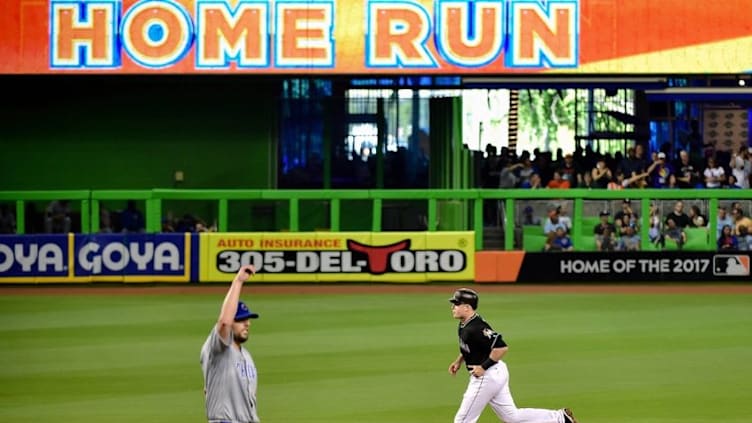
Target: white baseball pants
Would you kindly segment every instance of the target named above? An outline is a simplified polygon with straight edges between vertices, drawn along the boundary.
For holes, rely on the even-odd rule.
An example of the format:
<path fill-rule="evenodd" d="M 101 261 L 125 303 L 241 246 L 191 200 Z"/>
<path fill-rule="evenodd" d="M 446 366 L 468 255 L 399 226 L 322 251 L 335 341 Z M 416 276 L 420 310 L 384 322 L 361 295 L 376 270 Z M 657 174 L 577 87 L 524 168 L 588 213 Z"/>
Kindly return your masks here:
<path fill-rule="evenodd" d="M 471 375 L 469 383 L 460 407 L 454 419 L 454 423 L 476 423 L 485 407 L 489 403 L 498 417 L 506 423 L 565 423 L 562 410 L 551 410 L 526 408 L 520 409 L 516 407 L 509 388 L 509 374 L 507 366 L 502 360 L 487 370 L 483 377 L 477 378 Z"/>

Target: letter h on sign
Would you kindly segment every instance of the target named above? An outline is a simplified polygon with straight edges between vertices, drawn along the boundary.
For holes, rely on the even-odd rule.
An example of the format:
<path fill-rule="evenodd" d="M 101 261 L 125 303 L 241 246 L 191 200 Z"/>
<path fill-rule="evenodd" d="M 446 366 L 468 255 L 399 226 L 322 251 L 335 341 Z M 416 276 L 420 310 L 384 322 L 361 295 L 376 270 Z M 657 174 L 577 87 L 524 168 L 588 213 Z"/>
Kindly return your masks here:
<path fill-rule="evenodd" d="M 117 46 L 118 23 L 121 11 L 120 0 L 100 0 L 88 2 L 82 2 L 78 0 L 51 0 L 49 13 L 50 25 L 50 68 L 112 68 L 120 66 L 120 56 Z"/>

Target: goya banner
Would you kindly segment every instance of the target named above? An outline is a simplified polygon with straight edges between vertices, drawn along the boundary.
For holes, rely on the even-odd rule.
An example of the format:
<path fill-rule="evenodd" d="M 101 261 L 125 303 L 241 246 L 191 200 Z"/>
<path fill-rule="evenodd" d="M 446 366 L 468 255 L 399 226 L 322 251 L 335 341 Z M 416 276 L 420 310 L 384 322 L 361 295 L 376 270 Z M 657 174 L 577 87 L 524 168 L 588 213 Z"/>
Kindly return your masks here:
<path fill-rule="evenodd" d="M 332 233 L 316 232 L 310 233 L 206 233 L 200 234 L 200 281 L 205 282 L 229 282 L 243 264 L 253 264 L 258 272 L 253 282 L 379 281 L 402 282 L 450 281 L 471 280 L 475 277 L 474 262 L 474 232 L 397 232 L 393 233 L 347 232 Z"/>
<path fill-rule="evenodd" d="M 10 283 L 118 281 L 127 282 L 186 282 L 197 279 L 197 254 L 192 253 L 190 234 L 63 234 L 59 235 L 0 235 L 0 282 Z"/>
<path fill-rule="evenodd" d="M 522 251 L 506 251 L 502 252 L 479 252 L 476 256 L 477 271 L 475 281 L 480 282 L 537 282 L 548 283 L 567 282 L 571 283 L 594 282 L 599 283 L 620 281 L 625 282 L 708 282 L 719 281 L 751 282 L 751 253 L 745 251 L 716 253 L 712 252 L 668 251 L 658 252 L 624 252 L 610 253 L 586 252 L 527 253 Z"/>
<path fill-rule="evenodd" d="M 726 0 L 719 2 L 692 0 L 260 0 L 3 0 L 0 29 L 0 73 L 48 73 L 71 72 L 120 73 L 212 73 L 216 72 L 346 74 L 496 74 L 550 71 L 571 73 L 674 74 L 740 73 L 752 71 L 752 37 L 748 24 L 752 19 L 748 0 Z"/>

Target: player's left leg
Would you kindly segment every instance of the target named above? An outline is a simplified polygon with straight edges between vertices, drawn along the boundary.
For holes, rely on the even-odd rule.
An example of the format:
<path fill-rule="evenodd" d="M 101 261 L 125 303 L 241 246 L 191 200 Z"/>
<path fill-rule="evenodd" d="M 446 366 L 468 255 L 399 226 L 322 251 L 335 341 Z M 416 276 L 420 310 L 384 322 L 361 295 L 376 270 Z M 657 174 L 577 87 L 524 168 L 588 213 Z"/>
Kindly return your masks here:
<path fill-rule="evenodd" d="M 486 376 L 490 376 L 498 381 L 502 386 L 501 390 L 489 401 L 491 406 L 498 417 L 506 423 L 567 423 L 564 417 L 562 410 L 555 410 L 524 408 L 517 408 L 510 391 L 509 386 L 509 373 L 505 363 L 500 362 L 487 371 Z"/>
<path fill-rule="evenodd" d="M 454 423 L 476 423 L 485 407 L 491 398 L 495 396 L 501 387 L 495 380 L 486 375 L 479 378 L 470 376 L 470 380 L 461 404 L 454 418 Z"/>

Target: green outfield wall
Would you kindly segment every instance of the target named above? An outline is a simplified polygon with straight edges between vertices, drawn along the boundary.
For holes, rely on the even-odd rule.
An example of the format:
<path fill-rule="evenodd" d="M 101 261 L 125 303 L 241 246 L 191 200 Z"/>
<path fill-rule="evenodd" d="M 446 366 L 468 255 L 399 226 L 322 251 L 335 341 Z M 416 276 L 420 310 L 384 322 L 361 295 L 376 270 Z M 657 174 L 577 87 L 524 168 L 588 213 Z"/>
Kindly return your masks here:
<path fill-rule="evenodd" d="M 666 201 L 679 200 L 704 202 L 708 221 L 706 241 L 697 247 L 698 251 L 715 249 L 716 216 L 719 205 L 737 201 L 748 206 L 752 196 L 752 190 L 578 190 L 488 190 L 478 189 L 456 190 L 250 190 L 154 189 L 144 190 L 11 191 L 0 191 L 0 202 L 15 203 L 18 233 L 24 233 L 24 219 L 26 204 L 34 202 L 48 202 L 55 199 L 69 198 L 80 212 L 80 226 L 83 233 L 97 232 L 99 225 L 99 206 L 104 202 L 123 202 L 129 199 L 139 200 L 144 206 L 147 233 L 159 232 L 168 202 L 199 202 L 212 204 L 219 232 L 244 232 L 276 230 L 293 232 L 314 230 L 335 232 L 352 229 L 343 227 L 342 222 L 350 218 L 369 222 L 369 227 L 356 229 L 375 232 L 381 232 L 386 203 L 403 202 L 421 203 L 425 205 L 425 222 L 427 231 L 454 231 L 471 230 L 475 232 L 476 250 L 482 250 L 484 229 L 483 216 L 484 201 L 498 204 L 504 236 L 503 250 L 515 250 L 515 225 L 519 229 L 524 226 L 518 220 L 520 205 L 534 200 L 549 206 L 570 201 L 573 227 L 572 236 L 575 248 L 587 245 L 592 236 L 590 225 L 598 215 L 588 211 L 588 204 L 615 202 L 630 198 L 641 221 L 640 232 L 643 250 L 649 249 L 647 218 L 651 201 Z M 272 228 L 254 228 L 254 209 L 247 206 L 251 203 L 268 205 L 269 213 L 264 218 L 275 220 Z M 252 222 L 247 226 L 236 223 L 236 215 L 244 222 Z M 318 221 L 317 227 L 311 228 L 311 215 Z"/>
<path fill-rule="evenodd" d="M 211 78 L 183 83 L 181 79 L 145 77 L 120 78 L 90 76 L 86 78 L 38 78 L 26 82 L 45 94 L 45 98 L 13 94 L 0 104 L 3 121 L 2 152 L 0 158 L 0 190 L 89 189 L 149 189 L 153 187 L 204 188 L 222 187 L 249 189 L 266 189 L 275 185 L 278 85 L 241 78 L 227 77 L 220 84 Z M 183 171 L 183 182 L 175 182 L 175 171 Z"/>

